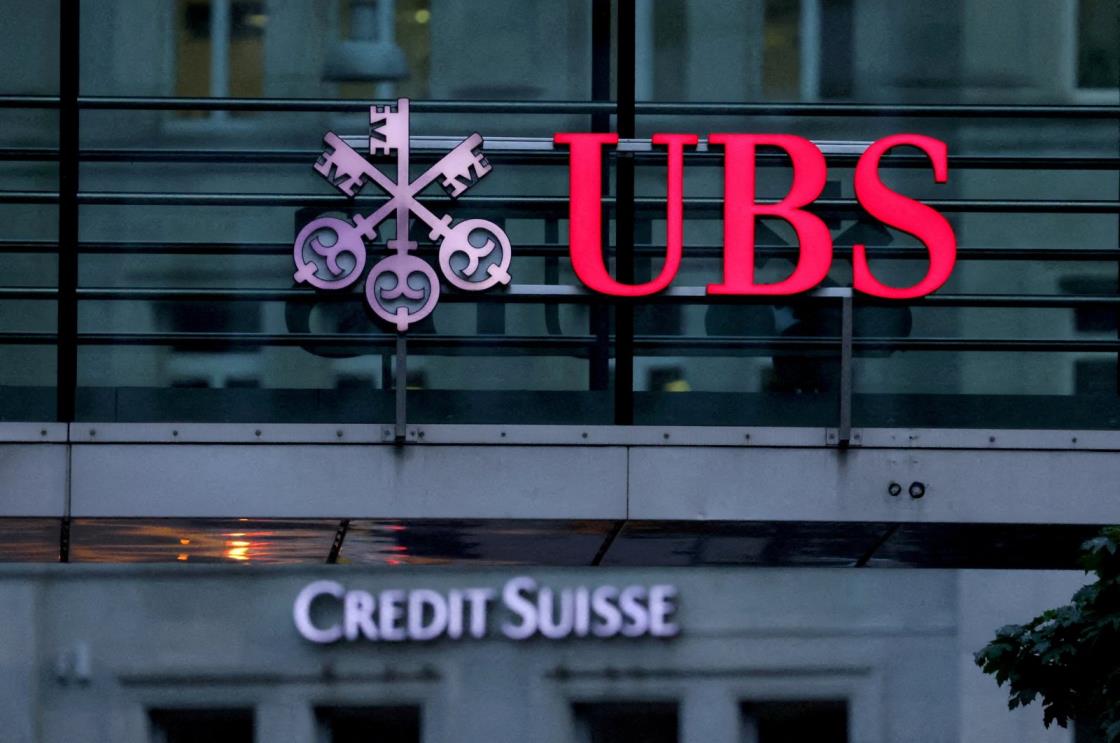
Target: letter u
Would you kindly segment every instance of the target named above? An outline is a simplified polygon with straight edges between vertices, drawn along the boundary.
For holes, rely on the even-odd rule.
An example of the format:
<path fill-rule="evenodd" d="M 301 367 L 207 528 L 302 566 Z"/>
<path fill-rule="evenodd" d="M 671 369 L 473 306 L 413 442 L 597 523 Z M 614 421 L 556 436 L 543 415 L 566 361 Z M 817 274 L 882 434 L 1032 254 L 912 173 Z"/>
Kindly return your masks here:
<path fill-rule="evenodd" d="M 603 258 L 601 213 L 602 185 L 601 180 L 602 144 L 618 144 L 618 135 L 614 133 L 557 133 L 554 137 L 554 144 L 567 144 L 570 149 L 570 213 L 569 234 L 571 262 L 577 277 L 592 290 L 604 294 L 623 297 L 645 296 L 664 290 L 676 276 L 681 262 L 683 223 L 683 149 L 685 145 L 695 146 L 699 140 L 696 134 L 655 134 L 651 141 L 656 145 L 666 145 L 668 149 L 666 256 L 660 275 L 651 281 L 635 285 L 619 283 L 610 274 Z"/>

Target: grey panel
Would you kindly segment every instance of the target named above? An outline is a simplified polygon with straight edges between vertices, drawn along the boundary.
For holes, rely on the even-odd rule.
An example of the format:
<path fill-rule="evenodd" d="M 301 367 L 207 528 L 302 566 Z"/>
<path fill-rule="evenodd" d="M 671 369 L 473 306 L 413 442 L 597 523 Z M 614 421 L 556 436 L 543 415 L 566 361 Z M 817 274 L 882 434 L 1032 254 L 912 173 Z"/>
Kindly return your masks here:
<path fill-rule="evenodd" d="M 648 426 L 584 425 L 415 424 L 407 426 L 408 445 L 538 445 L 777 448 L 836 448 L 836 430 L 817 427 Z M 70 441 L 74 443 L 168 443 L 341 444 L 393 443 L 394 433 L 392 424 L 319 423 L 119 423 L 113 422 L 81 423 L 67 424 L 0 423 L 0 442 Z M 863 449 L 944 449 L 1120 451 L 1120 431 L 1086 430 L 1042 430 L 919 428 L 852 428 L 852 447 Z"/>
<path fill-rule="evenodd" d="M 26 443 L 43 442 L 66 442 L 68 434 L 68 425 L 64 423 L 12 422 L 0 422 L 0 442 Z"/>
<path fill-rule="evenodd" d="M 1120 481 L 1120 457 L 1106 452 L 1047 451 L 869 450 L 832 451 L 825 450 L 635 447 L 630 450 L 630 518 L 645 520 L 837 521 L 1105 524 L 1120 522 L 1120 499 L 1115 498 L 1113 484 Z M 907 494 L 912 483 L 924 485 L 924 497 L 914 499 Z M 889 495 L 892 481 L 902 486 L 899 496 Z"/>
<path fill-rule="evenodd" d="M 19 516 L 62 517 L 65 513 L 67 463 L 66 458 L 67 446 L 59 444 L 0 444 L 0 516 Z"/>
<path fill-rule="evenodd" d="M 626 514 L 626 449 L 618 447 L 447 447 L 227 445 L 73 445 L 72 511 L 75 517 L 116 516 L 202 517 L 531 518 L 620 519 Z"/>

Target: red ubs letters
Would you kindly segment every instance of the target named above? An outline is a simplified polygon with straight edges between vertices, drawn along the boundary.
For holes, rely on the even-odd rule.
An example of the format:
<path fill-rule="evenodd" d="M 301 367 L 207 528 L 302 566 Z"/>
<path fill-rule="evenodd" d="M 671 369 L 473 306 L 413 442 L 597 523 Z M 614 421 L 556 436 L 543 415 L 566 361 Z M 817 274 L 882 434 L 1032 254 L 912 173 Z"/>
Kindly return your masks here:
<path fill-rule="evenodd" d="M 821 151 L 810 141 L 793 135 L 711 133 L 709 142 L 724 149 L 724 251 L 723 282 L 706 287 L 709 294 L 752 295 L 787 295 L 811 290 L 827 276 L 832 260 L 832 240 L 824 221 L 804 208 L 820 195 L 826 180 L 826 163 Z M 666 147 L 668 160 L 666 256 L 660 275 L 648 282 L 635 285 L 619 283 L 609 274 L 601 252 L 601 146 L 618 144 L 618 135 L 613 133 L 556 133 L 553 142 L 570 147 L 570 254 L 575 273 L 589 288 L 604 294 L 633 298 L 665 290 L 678 272 L 682 251 L 683 148 L 697 145 L 698 137 L 693 134 L 654 134 L 652 143 Z M 879 159 L 892 148 L 905 145 L 918 148 L 930 158 L 936 183 L 947 181 L 947 146 L 939 140 L 916 134 L 897 134 L 875 141 L 859 158 L 855 172 L 855 194 L 862 207 L 874 218 L 921 241 L 929 251 L 929 269 L 922 280 L 910 287 L 887 287 L 870 273 L 864 245 L 853 246 L 853 288 L 866 294 L 893 299 L 906 299 L 930 294 L 947 281 L 955 262 L 957 240 L 946 218 L 928 206 L 888 189 L 878 177 Z M 759 284 L 754 279 L 754 232 L 757 217 L 784 219 L 797 233 L 801 256 L 791 276 L 777 283 Z M 791 157 L 794 181 L 788 194 L 776 203 L 758 204 L 755 191 L 755 154 L 759 146 L 780 148 Z"/>

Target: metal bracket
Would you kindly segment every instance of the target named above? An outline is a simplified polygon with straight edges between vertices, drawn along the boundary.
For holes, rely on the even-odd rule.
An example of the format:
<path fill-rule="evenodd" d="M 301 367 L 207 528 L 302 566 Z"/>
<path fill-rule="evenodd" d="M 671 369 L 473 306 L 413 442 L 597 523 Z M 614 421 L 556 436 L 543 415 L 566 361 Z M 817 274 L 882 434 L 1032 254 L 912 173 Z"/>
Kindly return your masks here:
<path fill-rule="evenodd" d="M 398 332 L 396 340 L 396 371 L 394 387 L 395 391 L 395 415 L 394 442 L 399 445 L 405 443 L 407 431 L 406 401 L 407 387 L 407 352 L 406 335 L 402 332 Z"/>
<path fill-rule="evenodd" d="M 841 334 L 839 421 L 836 444 L 840 448 L 849 448 L 852 438 L 852 407 L 853 385 L 852 355 L 853 343 L 853 298 L 850 292 L 842 297 Z"/>

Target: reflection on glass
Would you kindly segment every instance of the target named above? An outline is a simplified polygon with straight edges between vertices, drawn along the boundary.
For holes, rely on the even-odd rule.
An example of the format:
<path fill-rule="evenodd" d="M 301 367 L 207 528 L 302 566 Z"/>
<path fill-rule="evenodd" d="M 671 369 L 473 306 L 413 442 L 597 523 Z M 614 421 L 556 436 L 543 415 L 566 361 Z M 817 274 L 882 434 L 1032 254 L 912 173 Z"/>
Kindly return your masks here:
<path fill-rule="evenodd" d="M 176 61 L 175 95 L 187 97 L 259 97 L 264 93 L 264 34 L 269 22 L 264 3 L 258 0 L 178 0 L 176 8 Z M 226 112 L 183 111 L 180 115 L 192 118 L 223 118 Z"/>
<path fill-rule="evenodd" d="M 57 519 L 19 518 L 0 518 L 0 562 L 59 562 L 60 556 L 61 521 Z"/>
<path fill-rule="evenodd" d="M 327 562 L 338 521 L 318 520 L 138 519 L 75 519 L 71 526 L 71 561 L 78 562 L 223 562 L 251 564 Z"/>
<path fill-rule="evenodd" d="M 1120 40 L 1120 6 L 1113 0 L 1077 0 L 1077 84 L 1079 88 L 1096 89 L 1110 89 L 1120 95 Z"/>
<path fill-rule="evenodd" d="M 494 524 L 476 521 L 415 520 L 406 522 L 355 520 L 350 522 L 338 559 L 339 563 L 367 564 L 391 566 L 412 565 L 523 565 L 527 564 L 590 565 L 607 537 L 610 523 L 601 521 L 523 521 Z"/>

